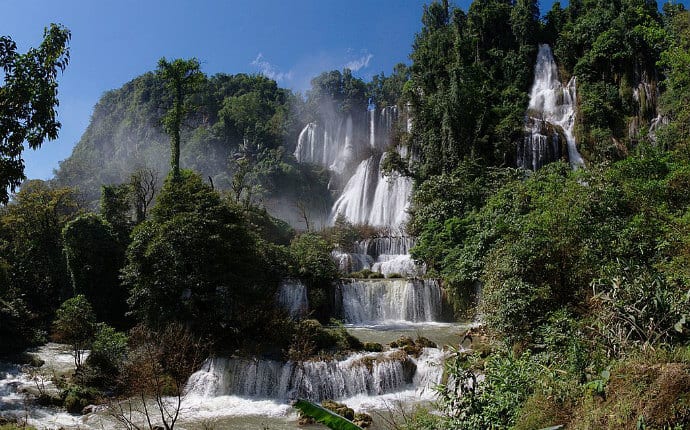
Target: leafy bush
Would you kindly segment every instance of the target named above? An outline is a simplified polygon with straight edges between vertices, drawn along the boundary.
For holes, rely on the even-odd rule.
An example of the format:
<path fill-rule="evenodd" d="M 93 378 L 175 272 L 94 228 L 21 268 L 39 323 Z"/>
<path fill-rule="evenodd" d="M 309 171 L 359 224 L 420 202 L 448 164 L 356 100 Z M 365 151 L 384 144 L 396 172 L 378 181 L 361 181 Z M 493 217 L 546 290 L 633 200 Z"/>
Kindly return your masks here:
<path fill-rule="evenodd" d="M 127 356 L 128 339 L 126 335 L 105 324 L 100 324 L 94 338 L 91 348 L 90 354 L 86 360 L 84 372 L 85 376 L 80 379 L 88 384 L 106 388 L 110 388 L 114 387 Z"/>

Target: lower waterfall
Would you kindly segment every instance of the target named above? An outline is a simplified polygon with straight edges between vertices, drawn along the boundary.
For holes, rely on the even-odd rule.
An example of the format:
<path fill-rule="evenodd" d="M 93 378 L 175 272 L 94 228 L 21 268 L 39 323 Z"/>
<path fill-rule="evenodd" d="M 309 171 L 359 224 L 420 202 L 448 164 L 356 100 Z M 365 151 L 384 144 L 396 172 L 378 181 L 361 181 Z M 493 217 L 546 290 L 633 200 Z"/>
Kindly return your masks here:
<path fill-rule="evenodd" d="M 366 324 L 379 324 L 389 322 L 430 322 L 439 321 L 442 313 L 442 295 L 438 281 L 429 279 L 396 279 L 374 280 L 353 280 L 342 280 L 338 287 L 341 300 L 341 312 L 344 322 L 357 325 Z"/>
<path fill-rule="evenodd" d="M 383 353 L 355 354 L 344 360 L 293 362 L 283 362 L 259 359 L 231 358 L 209 358 L 200 369 L 188 379 L 187 388 L 188 394 L 200 397 L 238 396 L 243 397 L 284 401 L 297 398 L 304 398 L 313 401 L 321 401 L 327 399 L 341 400 L 360 395 L 376 396 L 410 389 L 425 391 L 441 381 L 442 366 L 435 365 L 441 360 L 442 352 L 429 347 L 417 360 L 398 350 Z"/>

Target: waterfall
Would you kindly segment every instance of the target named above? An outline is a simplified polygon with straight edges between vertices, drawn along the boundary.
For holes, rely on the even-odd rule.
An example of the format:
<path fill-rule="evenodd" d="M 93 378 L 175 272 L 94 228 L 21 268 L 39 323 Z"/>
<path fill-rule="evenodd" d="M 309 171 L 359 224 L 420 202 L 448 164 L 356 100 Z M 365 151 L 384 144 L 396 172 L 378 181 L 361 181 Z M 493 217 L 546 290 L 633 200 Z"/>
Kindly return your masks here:
<path fill-rule="evenodd" d="M 563 156 L 561 149 L 561 134 L 565 140 L 568 160 L 573 168 L 584 166 L 584 162 L 577 149 L 574 133 L 576 97 L 576 78 L 573 76 L 565 87 L 559 79 L 558 70 L 551 49 L 547 44 L 539 45 L 539 50 L 535 67 L 535 79 L 531 90 L 530 99 L 526 120 L 526 135 L 522 144 L 518 146 L 517 164 L 521 167 L 534 170 L 538 169 L 548 162 L 555 161 Z"/>
<path fill-rule="evenodd" d="M 326 167 L 338 175 L 344 175 L 357 156 L 357 150 L 352 117 L 349 115 L 345 117 L 327 118 L 322 125 L 314 122 L 306 125 L 299 135 L 296 149 L 294 154 L 297 161 L 316 164 Z"/>
<path fill-rule="evenodd" d="M 431 322 L 440 320 L 442 308 L 442 299 L 440 286 L 436 280 L 407 279 L 386 279 L 384 280 L 345 280 L 340 282 L 339 289 L 341 300 L 341 312 L 345 322 L 351 324 L 377 324 L 389 322 Z"/>
<path fill-rule="evenodd" d="M 305 315 L 308 311 L 309 305 L 306 288 L 299 280 L 287 279 L 281 282 L 277 293 L 276 300 L 279 306 L 288 311 L 289 315 L 293 318 L 297 318 Z"/>
<path fill-rule="evenodd" d="M 229 395 L 253 398 L 274 399 L 284 401 L 297 398 L 303 398 L 315 401 L 330 399 L 338 400 L 364 394 L 372 396 L 401 391 L 410 387 L 439 382 L 440 372 L 431 371 L 427 362 L 439 354 L 438 350 L 425 350 L 425 354 L 416 360 L 399 351 L 391 351 L 384 353 L 355 354 L 344 360 L 337 360 L 294 362 L 283 362 L 270 360 L 245 358 L 225 358 L 217 357 L 208 359 L 201 368 L 188 379 L 187 393 L 203 397 L 214 397 Z M 416 376 L 418 360 L 422 366 L 420 374 Z"/>
<path fill-rule="evenodd" d="M 390 136 L 398 117 L 398 110 L 395 105 L 381 110 L 378 116 L 376 110 L 368 110 L 369 146 L 373 154 L 360 162 L 354 174 L 348 179 L 342 192 L 331 210 L 331 223 L 342 213 L 351 223 L 385 227 L 401 227 L 407 219 L 407 209 L 412 189 L 412 183 L 410 178 L 396 174 L 389 176 L 383 174 L 383 152 L 387 150 L 390 145 Z M 400 154 L 401 148 L 395 148 Z"/>
<path fill-rule="evenodd" d="M 318 164 L 331 170 L 333 187 L 340 191 L 330 213 L 330 220 L 332 224 L 340 213 L 354 224 L 367 224 L 379 227 L 402 227 L 407 219 L 407 209 L 412 188 L 411 179 L 397 174 L 385 176 L 382 167 L 384 160 L 383 154 L 389 150 L 394 150 L 403 156 L 408 152 L 402 147 L 391 148 L 391 136 L 399 116 L 397 106 L 391 106 L 378 110 L 373 107 L 366 112 L 366 117 L 344 115 L 332 112 L 322 114 L 321 121 L 307 124 L 300 133 L 294 155 L 298 161 Z M 406 111 L 404 115 L 411 125 L 410 113 Z"/>
<path fill-rule="evenodd" d="M 348 253 L 336 250 L 332 252 L 332 256 L 340 271 L 345 274 L 360 271 L 365 269 L 380 273 L 386 276 L 396 274 L 407 277 L 422 277 L 426 271 L 424 265 L 416 263 L 409 254 L 410 250 L 415 244 L 414 238 L 406 236 L 388 236 L 365 239 L 356 243 L 354 252 Z"/>

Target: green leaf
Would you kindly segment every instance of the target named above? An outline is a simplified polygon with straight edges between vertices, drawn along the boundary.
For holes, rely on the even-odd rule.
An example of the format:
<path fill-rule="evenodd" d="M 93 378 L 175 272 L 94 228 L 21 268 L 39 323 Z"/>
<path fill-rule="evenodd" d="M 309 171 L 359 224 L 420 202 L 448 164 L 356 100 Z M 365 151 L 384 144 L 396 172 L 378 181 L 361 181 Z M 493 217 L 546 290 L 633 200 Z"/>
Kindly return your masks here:
<path fill-rule="evenodd" d="M 343 417 L 314 403 L 306 400 L 299 399 L 292 405 L 297 409 L 303 413 L 303 414 L 312 418 L 316 421 L 334 430 L 362 430 L 362 428 Z"/>

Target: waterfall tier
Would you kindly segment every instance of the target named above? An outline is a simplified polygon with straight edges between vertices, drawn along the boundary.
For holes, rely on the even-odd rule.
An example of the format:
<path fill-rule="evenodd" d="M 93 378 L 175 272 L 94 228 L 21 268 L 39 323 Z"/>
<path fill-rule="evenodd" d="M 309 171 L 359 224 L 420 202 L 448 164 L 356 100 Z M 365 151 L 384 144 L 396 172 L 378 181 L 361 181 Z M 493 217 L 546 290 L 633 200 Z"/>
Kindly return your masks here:
<path fill-rule="evenodd" d="M 551 49 L 548 45 L 540 45 L 535 70 L 535 77 L 530 96 L 530 100 L 525 123 L 526 134 L 522 144 L 518 146 L 517 162 L 518 166 L 529 169 L 536 170 L 545 164 L 565 157 L 567 151 L 567 158 L 574 169 L 583 166 L 584 162 L 577 149 L 574 133 L 576 97 L 576 78 L 572 77 L 567 85 L 563 85 L 559 79 L 557 67 Z M 566 151 L 562 150 L 562 140 L 564 140 Z"/>
<path fill-rule="evenodd" d="M 426 349 L 421 357 L 416 360 L 399 351 L 375 354 L 355 354 L 342 361 L 331 360 L 327 361 L 286 362 L 258 359 L 226 358 L 211 358 L 206 361 L 200 370 L 191 376 L 187 385 L 187 392 L 196 396 L 211 397 L 230 395 L 253 398 L 273 399 L 284 401 L 297 398 L 304 398 L 313 401 L 321 401 L 327 399 L 341 400 L 358 395 L 379 395 L 401 391 L 410 388 L 424 388 L 440 381 L 442 366 L 435 366 L 441 359 L 441 352 L 435 349 Z"/>
<path fill-rule="evenodd" d="M 366 118 L 361 119 L 335 114 L 323 115 L 320 122 L 307 124 L 300 134 L 295 154 L 298 161 L 318 164 L 328 168 L 332 173 L 338 197 L 330 212 L 331 224 L 341 214 L 354 224 L 367 224 L 372 226 L 401 228 L 407 219 L 407 209 L 412 188 L 411 179 L 397 174 L 386 176 L 383 172 L 384 152 L 391 150 L 397 151 L 401 156 L 406 156 L 406 149 L 394 146 L 391 137 L 399 116 L 397 106 L 391 106 L 380 110 L 373 109 L 366 112 Z"/>
<path fill-rule="evenodd" d="M 309 307 L 307 292 L 307 289 L 301 281 L 292 279 L 286 279 L 281 282 L 277 293 L 276 300 L 279 306 L 287 311 L 292 318 L 298 318 L 307 314 Z"/>
<path fill-rule="evenodd" d="M 338 288 L 341 307 L 340 312 L 344 321 L 349 324 L 362 325 L 376 325 L 394 322 L 431 322 L 440 321 L 442 313 L 442 298 L 441 289 L 437 280 L 405 279 L 387 279 L 383 280 L 344 280 L 339 283 Z"/>
<path fill-rule="evenodd" d="M 357 242 L 354 247 L 354 252 L 348 253 L 336 250 L 332 255 L 341 272 L 346 274 L 367 269 L 372 271 L 381 273 L 386 276 L 397 274 L 407 277 L 420 277 L 424 275 L 425 269 L 423 265 L 416 264 L 409 254 L 410 250 L 415 244 L 415 238 L 404 236 L 388 236 L 372 238 Z"/>

